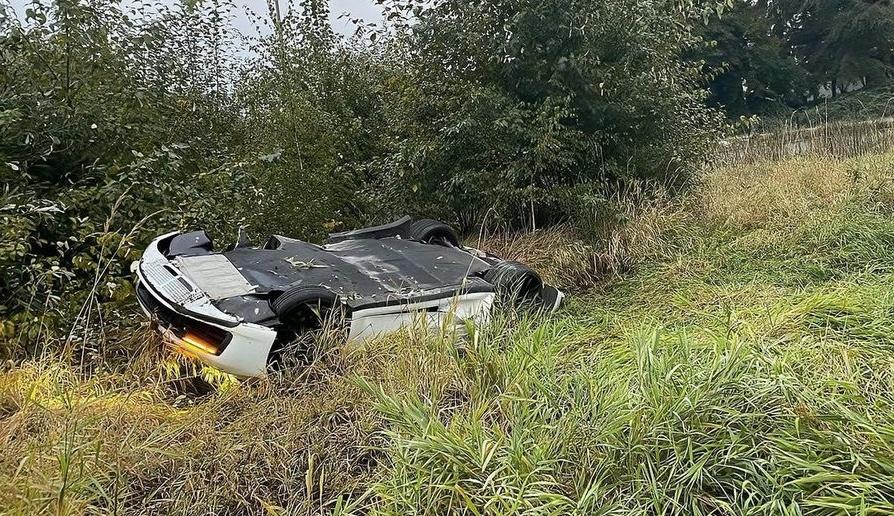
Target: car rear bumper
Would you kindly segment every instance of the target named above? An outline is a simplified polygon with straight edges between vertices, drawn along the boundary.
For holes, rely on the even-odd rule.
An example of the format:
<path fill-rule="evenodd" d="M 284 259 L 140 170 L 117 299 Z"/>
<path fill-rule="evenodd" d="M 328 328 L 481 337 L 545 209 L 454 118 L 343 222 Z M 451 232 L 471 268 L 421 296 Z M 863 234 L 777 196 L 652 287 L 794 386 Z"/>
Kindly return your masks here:
<path fill-rule="evenodd" d="M 277 332 L 270 328 L 242 321 L 217 309 L 208 297 L 164 257 L 158 244 L 173 234 L 169 234 L 158 238 L 148 247 L 136 268 L 137 278 L 137 298 L 144 312 L 157 322 L 166 343 L 173 348 L 222 370 L 240 376 L 259 376 L 266 373 L 267 360 Z M 201 338 L 208 335 L 212 338 Z"/>

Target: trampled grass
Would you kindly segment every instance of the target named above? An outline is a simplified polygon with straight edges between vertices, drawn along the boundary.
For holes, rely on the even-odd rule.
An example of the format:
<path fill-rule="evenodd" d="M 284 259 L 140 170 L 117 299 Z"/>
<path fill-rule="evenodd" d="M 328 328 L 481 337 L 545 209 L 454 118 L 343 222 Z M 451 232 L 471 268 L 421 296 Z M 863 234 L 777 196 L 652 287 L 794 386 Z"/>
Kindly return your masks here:
<path fill-rule="evenodd" d="M 0 379 L 0 509 L 9 514 L 153 513 L 278 514 L 894 514 L 894 155 L 844 161 L 803 159 L 710 172 L 687 198 L 626 209 L 628 224 L 612 230 L 624 245 L 572 242 L 573 232 L 539 234 L 497 244 L 521 257 L 534 253 L 525 242 L 562 242 L 559 261 L 611 252 L 625 267 L 605 278 L 585 279 L 586 266 L 569 274 L 546 271 L 565 283 L 583 282 L 566 309 L 551 317 L 502 312 L 487 328 L 473 328 L 464 340 L 414 329 L 356 350 L 319 346 L 310 365 L 295 366 L 266 380 L 243 382 L 173 364 L 147 332 L 139 332 L 117 346 L 116 358 L 85 371 L 62 355 L 5 365 Z M 535 248 L 539 261 L 548 265 L 549 254 Z"/>

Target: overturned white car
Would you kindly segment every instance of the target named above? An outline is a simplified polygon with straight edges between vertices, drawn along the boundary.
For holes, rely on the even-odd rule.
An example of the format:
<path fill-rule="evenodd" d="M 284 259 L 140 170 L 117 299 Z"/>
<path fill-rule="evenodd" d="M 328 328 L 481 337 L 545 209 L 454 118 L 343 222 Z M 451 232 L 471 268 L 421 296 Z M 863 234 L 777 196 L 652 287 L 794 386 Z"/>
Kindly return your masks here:
<path fill-rule="evenodd" d="M 430 219 L 414 220 L 407 217 L 390 224 L 331 235 L 327 244 L 321 246 L 273 235 L 261 248 L 242 241 L 218 253 L 204 231 L 165 234 L 154 240 L 134 267 L 138 276 L 136 288 L 140 306 L 156 321 L 168 344 L 215 367 L 240 376 L 261 376 L 282 350 L 302 334 L 319 328 L 328 315 L 345 325 L 348 341 L 362 340 L 397 329 L 422 317 L 435 328 L 447 321 L 486 320 L 496 299 L 527 304 L 551 311 L 559 307 L 564 297 L 559 290 L 543 284 L 537 273 L 520 263 L 507 261 L 461 245 L 455 232 L 447 225 Z"/>

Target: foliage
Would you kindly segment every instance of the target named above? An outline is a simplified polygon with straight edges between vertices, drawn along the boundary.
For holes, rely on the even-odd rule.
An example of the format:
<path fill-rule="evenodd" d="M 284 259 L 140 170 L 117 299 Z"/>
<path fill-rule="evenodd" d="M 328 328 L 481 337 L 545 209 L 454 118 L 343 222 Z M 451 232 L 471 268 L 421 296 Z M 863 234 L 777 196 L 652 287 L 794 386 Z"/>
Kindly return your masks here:
<path fill-rule="evenodd" d="M 796 55 L 788 45 L 784 38 L 770 30 L 766 2 L 736 2 L 731 9 L 712 19 L 703 29 L 706 45 L 696 54 L 704 60 L 711 91 L 711 101 L 724 108 L 728 116 L 736 118 L 753 114 L 763 114 L 805 105 L 814 85 Z"/>
<path fill-rule="evenodd" d="M 36 343 L 36 333 L 48 337 L 68 324 L 90 296 L 104 300 L 129 299 L 128 266 L 148 237 L 163 227 L 169 228 L 205 222 L 238 223 L 238 209 L 218 204 L 223 197 L 252 194 L 243 165 L 227 157 L 230 133 L 220 70 L 226 66 L 220 10 L 195 11 L 182 7 L 166 9 L 149 18 L 123 12 L 116 2 L 89 3 L 60 1 L 49 4 L 36 2 L 29 5 L 24 22 L 14 17 L 3 18 L 0 33 L 0 176 L 3 186 L 2 218 L 4 246 L 0 258 L 2 314 L 8 326 L 20 325 L 16 340 Z M 100 270 L 109 274 L 107 284 L 94 284 Z M 219 199 L 208 198 L 208 191 L 221 192 Z"/>
<path fill-rule="evenodd" d="M 785 33 L 792 47 L 800 56 L 805 66 L 821 84 L 829 83 L 833 97 L 841 89 L 853 84 L 890 85 L 894 65 L 894 10 L 889 0 L 842 0 L 820 1 L 780 0 L 775 8 L 781 24 L 777 30 Z"/>
<path fill-rule="evenodd" d="M 787 0 L 737 0 L 729 11 L 711 21 L 705 30 L 706 47 L 695 54 L 704 60 L 711 73 L 709 80 L 713 101 L 723 106 L 729 116 L 736 117 L 754 114 L 786 114 L 792 109 L 818 103 L 825 97 L 858 89 L 875 89 L 889 87 L 894 77 L 894 12 L 888 0 L 874 1 L 844 0 L 821 1 Z"/>
<path fill-rule="evenodd" d="M 568 207 L 560 203 L 562 190 L 618 177 L 679 175 L 694 166 L 716 123 L 704 105 L 697 69 L 680 58 L 683 51 L 696 41 L 691 29 L 696 19 L 701 20 L 702 9 L 685 3 L 664 2 L 555 0 L 547 2 L 510 1 L 421 3 L 413 8 L 416 20 L 398 41 L 405 47 L 407 71 L 394 86 L 395 104 L 389 123 L 397 148 L 378 163 L 384 172 L 383 198 L 398 198 L 418 212 L 439 212 L 470 225 L 483 219 L 488 210 L 509 221 L 552 222 L 568 214 Z"/>
<path fill-rule="evenodd" d="M 319 238 L 332 231 L 353 227 L 366 218 L 369 209 L 361 192 L 369 180 L 365 164 L 380 152 L 383 129 L 383 109 L 379 85 L 384 67 L 373 53 L 349 44 L 334 34 L 329 24 L 329 12 L 325 2 L 308 2 L 297 7 L 276 23 L 272 33 L 260 39 L 253 47 L 254 54 L 245 65 L 236 85 L 234 101 L 241 106 L 247 145 L 264 156 L 256 165 L 265 200 L 253 218 L 252 229 L 261 232 L 277 232 L 305 238 Z"/>

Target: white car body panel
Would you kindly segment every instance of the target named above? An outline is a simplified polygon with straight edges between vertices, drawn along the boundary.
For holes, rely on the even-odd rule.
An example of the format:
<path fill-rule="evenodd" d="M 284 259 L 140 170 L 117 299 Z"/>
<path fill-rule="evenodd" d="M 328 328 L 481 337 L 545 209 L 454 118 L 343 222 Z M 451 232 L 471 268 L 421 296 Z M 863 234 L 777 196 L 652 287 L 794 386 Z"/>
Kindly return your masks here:
<path fill-rule="evenodd" d="M 232 328 L 226 328 L 233 336 L 231 341 L 220 355 L 214 355 L 195 348 L 178 337 L 168 329 L 160 326 L 165 342 L 175 350 L 184 354 L 195 358 L 216 368 L 240 377 L 256 377 L 266 375 L 269 354 L 277 333 L 269 328 L 245 323 Z"/>
<path fill-rule="evenodd" d="M 354 343 L 363 342 L 414 324 L 418 319 L 420 312 L 426 318 L 427 326 L 434 328 L 442 328 L 447 323 L 462 325 L 467 319 L 481 325 L 487 321 L 495 299 L 494 293 L 475 293 L 413 304 L 356 310 L 350 319 L 350 329 L 348 341 Z"/>

